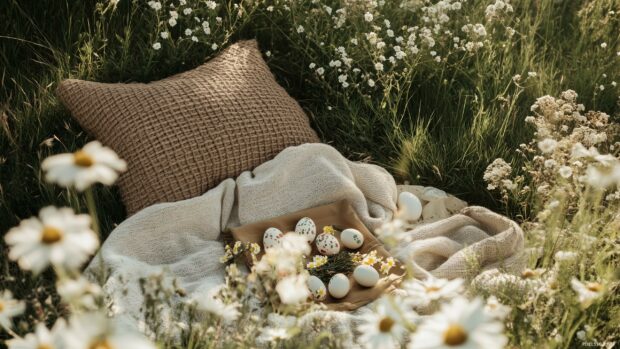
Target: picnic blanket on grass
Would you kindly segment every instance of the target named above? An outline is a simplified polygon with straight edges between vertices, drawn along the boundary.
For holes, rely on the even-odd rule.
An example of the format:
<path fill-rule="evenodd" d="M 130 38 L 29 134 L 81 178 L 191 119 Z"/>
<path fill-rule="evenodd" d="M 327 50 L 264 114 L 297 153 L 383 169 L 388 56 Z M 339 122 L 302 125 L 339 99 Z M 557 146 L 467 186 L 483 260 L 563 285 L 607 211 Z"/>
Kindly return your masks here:
<path fill-rule="evenodd" d="M 419 194 L 423 187 L 407 186 L 397 187 L 394 178 L 384 169 L 375 165 L 349 161 L 334 148 L 324 144 L 306 144 L 285 149 L 273 159 L 250 171 L 243 172 L 237 179 L 227 179 L 201 196 L 179 202 L 156 204 L 136 213 L 121 224 L 111 233 L 87 269 L 94 274 L 103 267 L 110 273 L 103 287 L 114 303 L 113 311 L 140 320 L 143 299 L 138 279 L 163 271 L 187 292 L 188 298 L 219 286 L 224 282 L 224 268 L 219 259 L 224 253 L 224 245 L 220 238 L 220 233 L 230 228 L 345 199 L 349 201 L 364 224 L 372 231 L 391 219 L 396 211 L 399 190 L 406 190 Z M 519 268 L 519 257 L 523 249 L 523 233 L 516 223 L 481 207 L 468 207 L 452 217 L 425 224 L 419 224 L 411 228 L 411 242 L 391 252 L 402 259 L 412 259 L 426 271 L 439 277 L 454 278 L 471 276 L 471 258 L 477 261 L 478 271 L 493 267 Z M 345 331 L 355 314 L 325 311 L 311 316 L 330 316 L 340 327 L 337 332 Z M 446 214 L 463 207 L 454 201 L 447 208 Z"/>

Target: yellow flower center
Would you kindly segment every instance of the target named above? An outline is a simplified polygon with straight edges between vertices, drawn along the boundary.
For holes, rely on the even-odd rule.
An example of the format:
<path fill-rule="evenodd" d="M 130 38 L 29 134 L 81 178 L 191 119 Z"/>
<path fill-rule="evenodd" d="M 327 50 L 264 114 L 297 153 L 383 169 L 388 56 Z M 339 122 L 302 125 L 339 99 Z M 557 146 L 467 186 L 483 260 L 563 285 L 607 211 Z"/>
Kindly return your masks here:
<path fill-rule="evenodd" d="M 390 332 L 395 322 L 392 318 L 388 317 L 384 317 L 379 323 L 379 328 L 381 332 Z"/>
<path fill-rule="evenodd" d="M 57 242 L 61 240 L 62 238 L 62 232 L 58 229 L 53 227 L 47 226 L 46 225 L 43 229 L 41 237 L 41 241 L 46 244 L 52 244 Z"/>
<path fill-rule="evenodd" d="M 535 276 L 536 274 L 533 270 L 527 269 L 523 271 L 521 276 L 525 279 L 530 278 Z"/>
<path fill-rule="evenodd" d="M 53 349 L 55 348 L 48 344 L 39 344 L 37 347 L 37 349 Z"/>
<path fill-rule="evenodd" d="M 75 165 L 82 167 L 89 167 L 93 165 L 94 164 L 94 160 L 93 159 L 90 155 L 85 152 L 80 150 L 74 153 L 74 161 Z"/>
<path fill-rule="evenodd" d="M 427 293 L 431 293 L 436 292 L 440 290 L 440 288 L 436 286 L 428 286 L 424 288 Z"/>
<path fill-rule="evenodd" d="M 4 304 L 1 300 L 0 303 L 0 314 L 4 309 Z"/>
<path fill-rule="evenodd" d="M 467 334 L 462 326 L 457 324 L 451 324 L 444 333 L 444 343 L 449 346 L 456 346 L 461 345 L 466 342 L 468 337 Z"/>
<path fill-rule="evenodd" d="M 89 349 L 113 349 L 113 346 L 105 339 L 100 339 L 90 344 Z"/>
<path fill-rule="evenodd" d="M 591 282 L 586 285 L 587 289 L 593 292 L 600 292 L 602 289 L 602 285 L 599 283 L 595 282 Z"/>

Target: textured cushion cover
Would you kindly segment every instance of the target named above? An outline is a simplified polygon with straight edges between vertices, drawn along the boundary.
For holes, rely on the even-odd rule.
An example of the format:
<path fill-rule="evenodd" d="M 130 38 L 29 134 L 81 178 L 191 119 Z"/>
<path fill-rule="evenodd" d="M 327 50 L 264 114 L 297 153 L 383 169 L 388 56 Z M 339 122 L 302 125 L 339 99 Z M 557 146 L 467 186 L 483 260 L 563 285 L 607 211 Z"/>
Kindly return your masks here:
<path fill-rule="evenodd" d="M 252 40 L 233 44 L 213 59 L 193 70 L 151 83 L 109 84 L 69 79 L 60 83 L 56 93 L 84 129 L 113 149 L 128 162 L 128 171 L 119 178 L 121 193 L 129 214 L 155 203 L 176 201 L 200 195 L 223 180 L 255 167 L 271 158 L 288 146 L 320 141 L 311 128 L 307 117 L 299 106 L 276 81 L 262 57 L 256 42 Z"/>

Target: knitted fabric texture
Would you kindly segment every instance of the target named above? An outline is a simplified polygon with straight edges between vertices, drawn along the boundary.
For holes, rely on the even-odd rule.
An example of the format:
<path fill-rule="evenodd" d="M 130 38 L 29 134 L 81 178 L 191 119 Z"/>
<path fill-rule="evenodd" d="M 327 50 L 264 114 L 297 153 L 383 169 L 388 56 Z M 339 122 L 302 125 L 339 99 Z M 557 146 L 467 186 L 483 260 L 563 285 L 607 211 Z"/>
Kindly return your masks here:
<path fill-rule="evenodd" d="M 261 55 L 256 40 L 240 42 L 229 47 L 212 60 L 193 70 L 151 83 L 107 84 L 70 79 L 62 82 L 57 89 L 57 94 L 83 128 L 96 138 L 117 152 L 128 164 L 128 171 L 120 176 L 118 183 L 129 215 L 155 203 L 176 201 L 198 196 L 227 178 L 234 177 L 272 158 L 287 146 L 319 142 L 317 135 L 310 127 L 308 118 L 295 100 L 277 83 Z"/>

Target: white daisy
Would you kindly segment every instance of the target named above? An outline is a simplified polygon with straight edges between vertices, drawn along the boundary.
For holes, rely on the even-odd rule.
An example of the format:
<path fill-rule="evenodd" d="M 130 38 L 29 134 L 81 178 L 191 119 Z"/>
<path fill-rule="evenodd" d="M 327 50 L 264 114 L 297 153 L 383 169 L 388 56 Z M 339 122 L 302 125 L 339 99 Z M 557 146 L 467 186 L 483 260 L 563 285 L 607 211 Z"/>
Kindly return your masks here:
<path fill-rule="evenodd" d="M 362 323 L 358 326 L 358 331 L 362 334 L 357 342 L 367 348 L 380 348 L 384 349 L 400 347 L 400 344 L 407 332 L 406 324 L 418 316 L 415 312 L 405 310 L 404 307 L 400 307 L 395 303 L 401 303 L 388 296 L 383 296 L 377 303 L 374 312 L 370 312 L 364 315 L 362 319 Z"/>
<path fill-rule="evenodd" d="M 4 290 L 0 295 L 0 326 L 8 331 L 13 327 L 12 319 L 17 316 L 22 314 L 26 308 L 24 303 L 13 298 L 12 293 L 8 290 Z"/>
<path fill-rule="evenodd" d="M 583 283 L 574 277 L 571 281 L 571 286 L 578 295 L 578 299 L 582 306 L 587 307 L 592 304 L 592 302 L 598 298 L 603 295 L 604 290 L 604 286 L 600 283 L 596 282 L 589 282 Z"/>
<path fill-rule="evenodd" d="M 152 343 L 143 335 L 137 331 L 129 329 L 113 319 L 109 318 L 102 313 L 84 313 L 71 318 L 69 322 L 69 329 L 65 337 L 66 341 L 65 348 L 72 349 L 123 349 L 127 348 L 138 349 L 154 349 L 157 347 Z"/>
<path fill-rule="evenodd" d="M 83 214 L 76 215 L 70 208 L 58 208 L 50 206 L 40 210 L 39 218 L 33 217 L 21 221 L 20 225 L 11 229 L 5 236 L 5 241 L 10 247 L 9 258 L 17 261 L 22 269 L 31 270 L 35 273 L 39 273 L 51 264 L 57 267 L 73 270 L 79 268 L 97 248 L 99 244 L 98 237 L 92 229 L 90 216 Z"/>
<path fill-rule="evenodd" d="M 276 290 L 283 304 L 294 305 L 306 301 L 311 294 L 307 286 L 307 275 L 300 274 L 302 275 L 294 275 L 288 276 L 279 281 L 276 286 Z"/>
<path fill-rule="evenodd" d="M 35 332 L 27 334 L 24 338 L 17 338 L 7 341 L 8 349 L 49 349 L 64 348 L 64 336 L 66 333 L 66 324 L 64 320 L 60 319 L 55 324 L 51 331 L 46 327 L 44 323 L 39 323 L 36 325 Z"/>
<path fill-rule="evenodd" d="M 416 306 L 425 306 L 432 302 L 443 300 L 448 300 L 458 295 L 462 292 L 463 279 L 458 278 L 453 280 L 442 279 L 429 276 L 426 280 L 413 279 L 404 283 L 403 288 L 410 297 L 412 303 Z"/>
<path fill-rule="evenodd" d="M 101 294 L 101 288 L 96 284 L 93 283 L 81 276 L 76 279 L 64 278 L 57 282 L 56 287 L 58 293 L 66 303 L 89 309 L 96 309 L 97 305 L 97 299 Z"/>
<path fill-rule="evenodd" d="M 486 302 L 485 309 L 486 314 L 493 318 L 500 320 L 502 320 L 507 317 L 510 313 L 512 309 L 508 306 L 501 303 L 500 304 L 499 300 L 493 295 L 488 298 Z"/>
<path fill-rule="evenodd" d="M 87 144 L 80 150 L 74 153 L 68 153 L 51 156 L 45 159 L 42 163 L 42 169 L 46 172 L 46 181 L 66 187 L 74 186 L 78 190 L 82 191 L 95 183 L 101 183 L 105 185 L 112 185 L 116 180 L 120 172 L 126 171 L 127 167 L 126 162 L 118 157 L 114 151 L 97 141 L 94 141 Z"/>
<path fill-rule="evenodd" d="M 223 301 L 216 297 L 217 289 L 216 289 L 204 294 L 199 296 L 194 299 L 196 303 L 198 310 L 212 314 L 220 318 L 225 322 L 230 322 L 235 321 L 239 317 L 240 313 L 238 309 L 239 305 L 238 303 L 225 304 Z"/>
<path fill-rule="evenodd" d="M 502 348 L 507 344 L 507 339 L 503 332 L 503 323 L 485 314 L 484 305 L 481 299 L 477 298 L 472 301 L 462 297 L 457 297 L 451 303 L 442 305 L 441 310 L 424 321 L 413 335 L 409 348 L 446 348 L 483 348 L 487 349 Z"/>

